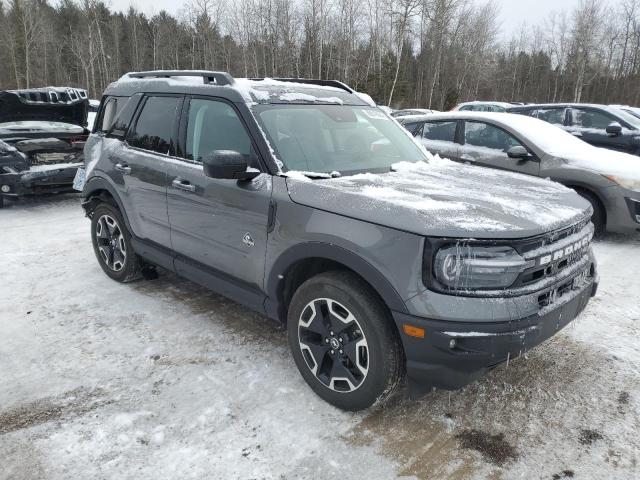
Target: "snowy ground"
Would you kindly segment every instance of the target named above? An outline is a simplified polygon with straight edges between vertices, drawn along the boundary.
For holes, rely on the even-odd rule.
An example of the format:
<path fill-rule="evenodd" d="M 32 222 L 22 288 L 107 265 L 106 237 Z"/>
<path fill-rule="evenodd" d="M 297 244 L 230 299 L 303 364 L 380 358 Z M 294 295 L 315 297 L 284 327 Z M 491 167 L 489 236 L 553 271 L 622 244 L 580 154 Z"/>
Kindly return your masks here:
<path fill-rule="evenodd" d="M 11 205 L 0 212 L 0 479 L 252 479 L 399 478 L 606 478 L 625 479 L 640 478 L 640 239 L 611 237 L 595 246 L 601 273 L 601 290 L 580 318 L 554 339 L 460 392 L 437 392 L 416 403 L 399 395 L 383 409 L 359 414 L 343 413 L 317 399 L 298 374 L 287 350 L 284 331 L 273 323 L 195 285 L 166 273 L 156 280 L 120 285 L 106 278 L 95 261 L 89 240 L 89 226 L 74 196 Z"/>

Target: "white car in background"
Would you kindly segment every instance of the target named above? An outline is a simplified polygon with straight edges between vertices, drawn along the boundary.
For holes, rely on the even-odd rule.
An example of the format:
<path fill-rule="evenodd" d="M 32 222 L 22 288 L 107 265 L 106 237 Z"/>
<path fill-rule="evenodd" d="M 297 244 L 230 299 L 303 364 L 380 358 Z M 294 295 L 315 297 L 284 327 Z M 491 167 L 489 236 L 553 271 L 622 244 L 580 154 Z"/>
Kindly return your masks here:
<path fill-rule="evenodd" d="M 424 109 L 417 108 L 413 109 L 409 109 L 397 110 L 390 114 L 391 116 L 395 118 L 411 116 L 422 115 L 426 115 L 435 113 L 439 113 L 437 110 L 429 109 Z"/>
<path fill-rule="evenodd" d="M 454 111 L 463 111 L 486 112 L 497 112 L 504 113 L 507 109 L 516 105 L 523 105 L 520 103 L 496 102 L 490 101 L 473 101 L 459 104 L 451 110 Z"/>

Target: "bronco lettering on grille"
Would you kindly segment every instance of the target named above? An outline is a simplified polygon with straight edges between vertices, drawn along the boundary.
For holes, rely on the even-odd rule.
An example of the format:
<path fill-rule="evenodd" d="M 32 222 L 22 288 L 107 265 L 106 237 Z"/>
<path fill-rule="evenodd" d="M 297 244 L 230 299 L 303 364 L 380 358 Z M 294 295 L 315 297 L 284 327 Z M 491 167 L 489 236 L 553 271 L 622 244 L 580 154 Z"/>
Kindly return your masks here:
<path fill-rule="evenodd" d="M 543 256 L 538 259 L 538 265 L 546 265 L 552 262 L 562 259 L 580 251 L 588 246 L 591 238 L 587 236 L 582 239 L 574 243 L 569 245 L 564 248 Z"/>

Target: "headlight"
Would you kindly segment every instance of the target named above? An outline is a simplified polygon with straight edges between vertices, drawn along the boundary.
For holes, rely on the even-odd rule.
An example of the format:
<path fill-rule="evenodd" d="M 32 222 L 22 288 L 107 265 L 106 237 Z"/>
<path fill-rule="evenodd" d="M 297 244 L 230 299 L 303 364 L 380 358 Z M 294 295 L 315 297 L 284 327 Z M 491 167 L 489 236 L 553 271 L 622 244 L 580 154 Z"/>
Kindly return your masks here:
<path fill-rule="evenodd" d="M 448 289 L 457 290 L 485 290 L 502 289 L 511 286 L 523 271 L 534 265 L 534 261 L 527 261 L 516 252 L 513 248 L 505 246 L 483 246 L 455 245 L 441 248 L 435 255 L 433 270 L 436 280 Z"/>
<path fill-rule="evenodd" d="M 605 175 L 606 178 L 616 183 L 624 188 L 632 190 L 640 193 L 640 179 L 634 179 L 626 178 L 618 176 L 610 175 Z"/>

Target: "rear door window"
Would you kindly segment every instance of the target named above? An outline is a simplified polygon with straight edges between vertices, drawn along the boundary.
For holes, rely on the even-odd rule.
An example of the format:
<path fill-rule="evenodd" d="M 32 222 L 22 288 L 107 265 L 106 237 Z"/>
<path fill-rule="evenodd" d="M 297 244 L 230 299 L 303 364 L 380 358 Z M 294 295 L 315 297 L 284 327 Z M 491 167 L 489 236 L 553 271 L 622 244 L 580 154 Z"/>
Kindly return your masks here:
<path fill-rule="evenodd" d="M 102 108 L 98 113 L 98 119 L 96 122 L 95 132 L 108 132 L 113 126 L 120 113 L 131 97 L 112 96 L 105 99 Z"/>
<path fill-rule="evenodd" d="M 422 136 L 424 140 L 433 141 L 454 142 L 457 123 L 456 121 L 439 121 L 437 122 L 425 122 L 422 131 Z"/>
<path fill-rule="evenodd" d="M 539 119 L 555 125 L 564 125 L 565 119 L 565 108 L 545 108 L 543 109 L 537 109 L 535 116 Z"/>
<path fill-rule="evenodd" d="M 574 108 L 572 111 L 572 120 L 573 126 L 586 129 L 595 129 L 604 130 L 612 123 L 617 121 L 616 118 L 604 112 L 596 110 Z"/>
<path fill-rule="evenodd" d="M 521 143 L 511 135 L 505 131 L 497 127 L 483 122 L 467 121 L 465 125 L 465 146 L 480 147 L 498 151 L 505 152 L 512 147 L 521 145 Z"/>
<path fill-rule="evenodd" d="M 134 127 L 127 136 L 127 140 L 130 146 L 163 154 L 169 155 L 173 154 L 175 145 L 173 139 L 174 127 L 181 98 L 169 96 L 150 96 L 146 100 L 139 115 Z"/>

